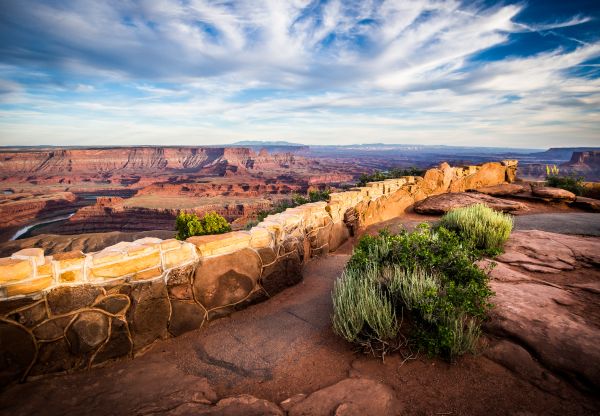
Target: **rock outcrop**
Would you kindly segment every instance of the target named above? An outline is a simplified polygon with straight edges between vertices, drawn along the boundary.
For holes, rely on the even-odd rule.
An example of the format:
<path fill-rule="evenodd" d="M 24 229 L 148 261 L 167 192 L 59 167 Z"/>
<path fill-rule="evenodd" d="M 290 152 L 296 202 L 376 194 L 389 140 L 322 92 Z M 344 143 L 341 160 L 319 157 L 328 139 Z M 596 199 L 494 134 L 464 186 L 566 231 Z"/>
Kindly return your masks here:
<path fill-rule="evenodd" d="M 513 233 L 505 248 L 505 253 L 497 258 L 498 263 L 491 273 L 491 286 L 496 295 L 492 300 L 494 307 L 486 329 L 503 339 L 485 354 L 528 379 L 542 389 L 560 394 L 561 386 L 559 378 L 564 377 L 584 389 L 592 391 L 600 387 L 600 350 L 596 347 L 600 341 L 600 330 L 597 319 L 600 315 L 597 307 L 600 293 L 600 268 L 600 239 L 564 235 L 538 231 L 518 231 Z"/>
<path fill-rule="evenodd" d="M 421 214 L 429 214 L 438 215 L 446 213 L 451 210 L 458 208 L 465 207 L 477 204 L 483 204 L 498 211 L 506 212 L 521 211 L 526 209 L 525 205 L 521 203 L 509 200 L 493 197 L 482 193 L 468 192 L 460 192 L 456 193 L 449 193 L 431 196 L 414 204 L 414 211 Z"/>

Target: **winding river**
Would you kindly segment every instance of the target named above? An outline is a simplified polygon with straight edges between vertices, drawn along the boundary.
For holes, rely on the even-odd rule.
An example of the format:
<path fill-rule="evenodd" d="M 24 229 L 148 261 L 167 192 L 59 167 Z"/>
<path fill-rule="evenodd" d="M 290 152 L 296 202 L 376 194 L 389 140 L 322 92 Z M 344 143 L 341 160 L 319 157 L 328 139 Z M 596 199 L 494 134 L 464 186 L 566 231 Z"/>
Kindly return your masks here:
<path fill-rule="evenodd" d="M 22 237 L 26 237 L 28 232 L 37 227 L 43 225 L 60 221 L 66 220 L 72 217 L 76 213 L 72 212 L 74 213 L 67 214 L 38 221 L 21 228 L 11 237 L 9 241 L 17 240 Z"/>

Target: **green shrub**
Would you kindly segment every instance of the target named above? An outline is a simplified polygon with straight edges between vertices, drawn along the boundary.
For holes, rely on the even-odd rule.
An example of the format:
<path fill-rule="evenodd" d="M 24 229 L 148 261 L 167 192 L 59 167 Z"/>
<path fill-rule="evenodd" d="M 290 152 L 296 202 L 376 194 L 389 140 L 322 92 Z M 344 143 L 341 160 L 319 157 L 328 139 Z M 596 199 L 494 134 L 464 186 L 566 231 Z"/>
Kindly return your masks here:
<path fill-rule="evenodd" d="M 411 326 L 410 340 L 430 353 L 452 358 L 475 348 L 480 332 L 480 326 L 490 307 L 489 299 L 492 295 L 486 271 L 479 269 L 474 263 L 482 254 L 471 240 L 463 240 L 455 233 L 443 227 L 434 228 L 422 223 L 413 233 L 403 231 L 395 235 L 383 230 L 378 236 L 365 236 L 359 241 L 341 278 L 336 281 L 332 294 L 334 310 L 332 319 L 335 332 L 349 341 L 384 354 L 402 338 L 399 322 L 406 316 L 410 316 Z M 378 302 L 383 305 L 379 315 L 370 307 Z"/>
<path fill-rule="evenodd" d="M 580 196 L 584 194 L 585 190 L 583 183 L 584 178 L 581 176 L 568 175 L 564 176 L 560 176 L 557 174 L 551 174 L 546 177 L 546 186 L 564 189 L 573 193 Z"/>
<path fill-rule="evenodd" d="M 333 328 L 336 333 L 349 341 L 360 345 L 372 351 L 385 351 L 388 345 L 397 338 L 399 328 L 393 304 L 389 297 L 385 294 L 378 282 L 378 268 L 371 267 L 363 270 L 346 269 L 341 278 L 336 280 L 332 293 L 332 298 L 335 312 L 333 318 Z"/>
<path fill-rule="evenodd" d="M 184 240 L 192 236 L 196 236 L 214 234 L 220 234 L 231 231 L 231 227 L 227 220 L 215 212 L 206 213 L 201 219 L 195 214 L 189 214 L 184 212 L 180 212 L 176 219 L 176 230 L 177 232 L 175 238 L 179 240 Z"/>
<path fill-rule="evenodd" d="M 501 251 L 504 244 L 509 237 L 513 227 L 513 221 L 510 215 L 498 212 L 482 204 L 477 204 L 470 206 L 456 209 L 449 212 L 441 218 L 440 225 L 445 228 L 454 231 L 462 238 L 471 241 L 477 248 L 493 254 Z"/>

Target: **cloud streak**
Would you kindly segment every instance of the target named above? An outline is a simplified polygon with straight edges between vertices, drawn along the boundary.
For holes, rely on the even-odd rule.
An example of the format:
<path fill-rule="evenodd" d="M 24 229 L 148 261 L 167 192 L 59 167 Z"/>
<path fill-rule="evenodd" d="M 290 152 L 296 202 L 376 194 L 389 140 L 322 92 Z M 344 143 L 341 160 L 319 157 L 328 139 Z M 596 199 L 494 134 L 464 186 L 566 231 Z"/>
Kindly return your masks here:
<path fill-rule="evenodd" d="M 520 146 L 574 144 L 596 144 L 600 135 L 599 118 L 600 87 L 596 67 L 600 52 L 600 40 L 589 33 L 595 16 L 578 14 L 522 22 L 518 17 L 528 8 L 522 3 L 499 6 L 471 5 L 455 1 L 341 1 L 275 0 L 245 1 L 164 0 L 132 1 L 56 1 L 8 0 L 0 12 L 0 144 L 79 143 L 135 143 L 145 139 L 147 143 L 220 143 L 245 138 L 281 138 L 311 143 L 336 143 L 377 141 Z M 519 45 L 522 36 L 554 33 L 555 42 L 533 52 Z M 514 51 L 504 56 L 493 56 L 494 51 L 515 44 Z M 583 76 L 576 71 L 585 65 L 590 70 Z"/>

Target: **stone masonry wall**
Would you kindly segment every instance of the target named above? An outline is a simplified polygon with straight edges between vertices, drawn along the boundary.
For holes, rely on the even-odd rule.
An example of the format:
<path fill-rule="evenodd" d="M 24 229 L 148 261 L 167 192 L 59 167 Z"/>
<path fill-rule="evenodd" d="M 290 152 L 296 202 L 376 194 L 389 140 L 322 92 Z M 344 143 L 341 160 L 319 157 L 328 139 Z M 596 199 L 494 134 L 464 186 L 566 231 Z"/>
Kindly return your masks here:
<path fill-rule="evenodd" d="M 9 258 L 0 258 L 0 386 L 35 375 L 86 368 L 120 357 L 131 356 L 142 351 L 155 341 L 199 328 L 207 321 L 267 298 L 302 280 L 302 265 L 310 259 L 335 250 L 360 228 L 396 217 L 415 202 L 433 194 L 459 191 L 514 181 L 517 161 L 504 161 L 454 169 L 444 162 L 437 168 L 428 170 L 423 177 L 406 177 L 370 183 L 366 186 L 331 195 L 329 201 L 306 204 L 271 216 L 250 230 L 189 238 L 186 242 L 145 238 L 131 242 L 122 242 L 95 253 L 68 252 L 46 257 L 42 249 L 32 248 L 18 251 Z"/>

